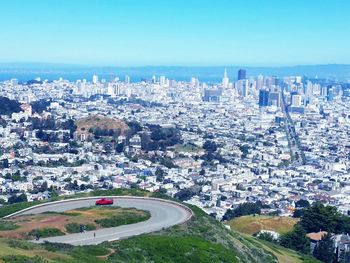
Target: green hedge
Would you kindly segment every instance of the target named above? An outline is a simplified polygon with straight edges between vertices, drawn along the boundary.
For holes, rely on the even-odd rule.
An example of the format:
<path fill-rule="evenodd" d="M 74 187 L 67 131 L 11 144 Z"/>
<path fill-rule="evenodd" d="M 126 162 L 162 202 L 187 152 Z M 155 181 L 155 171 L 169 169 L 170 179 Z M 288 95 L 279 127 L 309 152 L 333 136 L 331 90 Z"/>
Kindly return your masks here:
<path fill-rule="evenodd" d="M 65 228 L 68 233 L 79 233 L 80 231 L 80 224 L 76 223 L 70 223 L 66 225 L 65 224 Z M 85 230 L 88 231 L 94 230 L 97 228 L 92 224 L 85 224 L 84 227 L 85 225 Z"/>
<path fill-rule="evenodd" d="M 95 222 L 104 228 L 120 226 L 121 225 L 131 224 L 141 222 L 146 220 L 150 218 L 150 214 L 148 211 L 144 211 L 143 210 L 144 214 L 138 214 L 126 211 L 120 214 L 111 216 L 111 217 L 95 220 Z"/>

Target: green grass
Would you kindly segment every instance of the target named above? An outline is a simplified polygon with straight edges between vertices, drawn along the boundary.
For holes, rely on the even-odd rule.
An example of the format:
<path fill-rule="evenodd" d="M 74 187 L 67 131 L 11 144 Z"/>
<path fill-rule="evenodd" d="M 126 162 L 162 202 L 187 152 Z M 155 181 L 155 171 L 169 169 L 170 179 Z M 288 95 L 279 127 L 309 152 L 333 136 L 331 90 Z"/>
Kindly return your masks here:
<path fill-rule="evenodd" d="M 110 249 L 104 246 L 104 244 L 91 246 L 78 246 L 76 247 L 68 244 L 52 243 L 35 244 L 24 240 L 12 240 L 0 239 L 0 262 L 40 263 L 46 262 L 55 263 L 102 263 L 108 261 L 104 258 L 100 258 L 100 256 L 105 256 L 111 253 Z"/>
<path fill-rule="evenodd" d="M 321 262 L 309 255 L 304 255 L 297 252 L 293 250 L 285 248 L 277 244 L 262 240 L 246 235 L 244 235 L 245 239 L 249 242 L 256 246 L 271 252 L 272 253 L 276 256 L 279 262 L 288 263 L 321 263 Z"/>
<path fill-rule="evenodd" d="M 203 149 L 193 144 L 187 144 L 183 145 L 179 144 L 181 145 L 176 145 L 175 148 L 177 152 L 186 152 L 190 153 L 194 152 L 198 152 Z"/>
<path fill-rule="evenodd" d="M 2 220 L 0 220 L 0 231 L 4 231 L 17 229 L 19 227 L 16 224 L 10 221 Z"/>
<path fill-rule="evenodd" d="M 149 262 L 162 263 L 169 262 L 193 263 L 195 262 L 210 263 L 214 262 L 231 263 L 239 262 L 236 257 L 235 253 L 226 248 L 222 245 L 213 243 L 197 237 L 188 236 L 180 237 L 175 237 L 159 236 L 153 235 L 155 236 L 143 236 L 127 240 L 124 240 L 115 244 L 115 247 L 119 252 L 112 255 L 110 259 L 113 262 Z"/>
<path fill-rule="evenodd" d="M 38 204 L 43 203 L 43 201 L 35 201 L 33 202 L 25 202 L 17 203 L 9 205 L 5 205 L 0 208 L 0 217 L 3 217 L 18 211 L 22 210 L 26 208 L 28 208 Z"/>
<path fill-rule="evenodd" d="M 273 244 L 267 244 L 250 236 L 227 230 L 223 224 L 206 215 L 202 210 L 194 206 L 188 205 L 194 213 L 194 217 L 186 223 L 153 233 L 109 243 L 108 242 L 95 246 L 87 246 L 75 247 L 65 244 L 30 244 L 26 241 L 7 243 L 0 239 L 0 259 L 10 255 L 31 257 L 38 256 L 33 259 L 42 262 L 93 263 L 112 262 L 150 262 L 157 263 L 186 262 L 228 262 L 273 263 L 281 262 L 286 263 L 297 263 L 301 262 L 316 263 L 313 259 L 299 254 L 294 251 L 285 249 Z M 105 191 L 96 191 L 90 194 L 79 195 L 74 197 L 90 196 L 126 195 L 149 196 L 174 200 L 159 193 L 151 193 L 134 189 L 130 190 L 118 189 Z M 74 198 L 70 196 L 53 199 L 53 200 Z M 18 262 L 31 262 L 27 260 Z"/>
<path fill-rule="evenodd" d="M 95 222 L 104 228 L 113 227 L 119 226 L 122 225 L 132 224 L 144 221 L 149 219 L 151 215 L 148 211 L 142 211 L 142 213 L 137 213 L 137 209 L 135 212 L 128 211 L 124 211 L 119 214 L 113 215 L 106 218 L 100 219 L 95 220 Z"/>
<path fill-rule="evenodd" d="M 1 257 L 1 260 L 6 263 L 44 263 L 48 262 L 48 261 L 39 256 L 31 257 L 26 256 L 22 255 L 7 255 L 9 256 L 5 256 Z"/>

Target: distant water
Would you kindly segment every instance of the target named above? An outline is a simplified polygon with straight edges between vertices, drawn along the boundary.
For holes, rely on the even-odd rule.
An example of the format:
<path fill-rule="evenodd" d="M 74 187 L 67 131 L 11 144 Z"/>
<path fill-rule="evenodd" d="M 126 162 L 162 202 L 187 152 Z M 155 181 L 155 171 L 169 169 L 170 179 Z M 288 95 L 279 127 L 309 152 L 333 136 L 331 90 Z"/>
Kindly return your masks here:
<path fill-rule="evenodd" d="M 75 81 L 79 79 L 85 79 L 91 82 L 93 73 L 98 75 L 100 80 L 105 79 L 108 81 L 118 77 L 124 81 L 125 75 L 129 75 L 132 82 L 138 82 L 142 80 L 150 80 L 154 74 L 157 77 L 163 75 L 170 79 L 181 81 L 190 81 L 191 77 L 197 77 L 201 82 L 216 83 L 221 82 L 224 72 L 225 67 L 171 67 L 160 66 L 138 67 L 85 67 L 59 66 L 55 65 L 47 66 L 36 66 L 34 65 L 18 67 L 0 64 L 0 81 L 16 78 L 21 82 L 25 82 L 38 77 L 42 79 L 56 80 L 61 77 L 70 81 Z M 292 67 L 244 67 L 247 72 L 247 77 L 256 76 L 260 74 L 267 76 L 276 76 L 280 77 L 287 76 L 305 76 L 309 78 L 320 78 L 346 81 L 350 81 L 350 65 L 344 65 L 330 64 L 328 65 L 294 66 Z M 235 81 L 237 78 L 237 72 L 240 67 L 234 66 L 228 66 L 227 69 L 229 79 Z"/>

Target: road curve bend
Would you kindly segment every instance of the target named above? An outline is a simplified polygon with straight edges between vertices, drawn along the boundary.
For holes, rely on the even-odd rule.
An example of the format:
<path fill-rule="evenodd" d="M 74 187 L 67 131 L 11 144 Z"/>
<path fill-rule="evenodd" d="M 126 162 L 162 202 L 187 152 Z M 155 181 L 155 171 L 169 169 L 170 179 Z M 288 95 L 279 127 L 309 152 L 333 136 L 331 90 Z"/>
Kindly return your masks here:
<path fill-rule="evenodd" d="M 110 196 L 105 198 L 114 198 L 114 206 L 117 206 L 127 208 L 133 207 L 139 209 L 150 211 L 151 216 L 148 220 L 138 223 L 109 228 L 106 228 L 93 231 L 87 231 L 83 233 L 70 234 L 62 236 L 53 237 L 40 239 L 39 242 L 44 242 L 44 241 L 64 243 L 75 245 L 89 245 L 98 244 L 107 241 L 113 241 L 156 231 L 186 222 L 191 218 L 193 214 L 192 210 L 185 206 L 176 202 L 155 198 L 142 197 Z M 72 199 L 53 202 L 42 204 L 25 209 L 5 217 L 8 218 L 22 215 L 33 214 L 37 214 L 45 212 L 61 212 L 84 207 L 94 206 L 96 200 L 105 196 L 99 197 L 89 197 Z"/>

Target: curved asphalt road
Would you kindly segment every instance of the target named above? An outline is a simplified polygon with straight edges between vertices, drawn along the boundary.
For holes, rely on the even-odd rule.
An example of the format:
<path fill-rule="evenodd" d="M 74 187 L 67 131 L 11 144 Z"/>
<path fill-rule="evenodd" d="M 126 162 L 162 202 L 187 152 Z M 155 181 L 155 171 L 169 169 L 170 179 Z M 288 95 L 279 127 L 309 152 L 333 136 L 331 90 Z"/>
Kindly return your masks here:
<path fill-rule="evenodd" d="M 151 215 L 150 219 L 142 222 L 110 228 L 106 228 L 93 231 L 87 231 L 84 233 L 70 234 L 63 236 L 53 237 L 40 239 L 39 242 L 44 242 L 44 241 L 64 243 L 75 245 L 87 245 L 98 244 L 107 241 L 112 241 L 151 232 L 158 231 L 164 228 L 183 223 L 190 219 L 192 215 L 192 211 L 186 207 L 178 204 L 160 199 L 150 198 L 124 197 L 107 197 L 114 199 L 114 206 L 127 207 L 135 207 L 135 208 L 149 211 Z M 93 206 L 95 205 L 95 201 L 102 197 L 96 197 L 89 199 L 74 199 L 49 203 L 44 205 L 23 210 L 10 216 L 9 217 L 30 214 L 37 214 L 50 211 L 61 212 L 78 208 Z M 94 237 L 94 232 L 96 233 L 96 237 Z"/>

